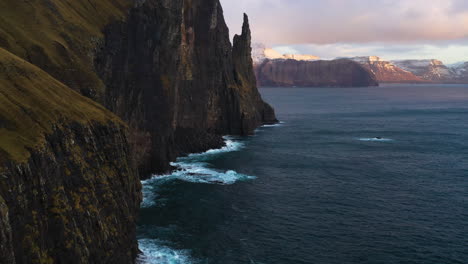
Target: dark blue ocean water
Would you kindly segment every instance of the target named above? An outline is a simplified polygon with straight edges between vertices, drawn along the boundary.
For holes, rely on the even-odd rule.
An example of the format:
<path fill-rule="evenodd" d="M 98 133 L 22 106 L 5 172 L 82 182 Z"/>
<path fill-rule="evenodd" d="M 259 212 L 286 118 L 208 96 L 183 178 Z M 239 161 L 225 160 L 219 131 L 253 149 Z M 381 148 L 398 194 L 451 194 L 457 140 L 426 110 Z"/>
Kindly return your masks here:
<path fill-rule="evenodd" d="M 226 148 L 180 159 L 175 165 L 185 170 L 144 182 L 144 201 L 138 230 L 140 246 L 145 254 L 142 260 L 149 263 L 247 263 L 251 264 L 360 263 L 468 263 L 468 86 L 452 85 L 392 85 L 378 88 L 322 88 L 316 89 L 266 88 L 261 90 L 264 99 L 273 105 L 282 124 L 278 126 L 260 128 L 255 136 L 244 138 L 226 138 L 229 144 Z"/>

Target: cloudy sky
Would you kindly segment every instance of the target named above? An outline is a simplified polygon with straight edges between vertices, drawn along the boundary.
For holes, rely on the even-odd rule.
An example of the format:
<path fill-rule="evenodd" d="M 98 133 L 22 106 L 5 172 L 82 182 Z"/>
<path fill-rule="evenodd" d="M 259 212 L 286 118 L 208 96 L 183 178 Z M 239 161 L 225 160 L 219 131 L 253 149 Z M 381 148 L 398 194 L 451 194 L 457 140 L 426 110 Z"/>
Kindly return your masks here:
<path fill-rule="evenodd" d="M 242 13 L 246 12 L 250 18 L 254 41 L 263 43 L 283 53 L 303 53 L 317 55 L 326 58 L 349 56 L 377 55 L 387 59 L 411 59 L 434 58 L 450 63 L 461 61 L 468 61 L 468 0 L 221 0 L 223 5 L 226 19 L 232 34 L 240 31 L 242 20 Z"/>

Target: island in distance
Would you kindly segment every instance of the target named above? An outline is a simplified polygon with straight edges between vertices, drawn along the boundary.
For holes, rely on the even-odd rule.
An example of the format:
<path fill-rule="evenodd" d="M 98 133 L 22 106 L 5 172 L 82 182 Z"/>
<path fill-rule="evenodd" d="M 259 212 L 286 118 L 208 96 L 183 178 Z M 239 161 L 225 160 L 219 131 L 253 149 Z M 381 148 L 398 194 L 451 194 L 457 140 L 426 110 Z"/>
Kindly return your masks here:
<path fill-rule="evenodd" d="M 340 58 L 333 60 L 322 60 L 318 57 L 313 55 L 281 54 L 273 49 L 268 49 L 262 44 L 254 44 L 252 53 L 255 71 L 258 85 L 264 87 L 368 87 L 377 86 L 381 83 L 468 83 L 468 62 L 464 62 L 447 66 L 440 61 L 435 59 L 423 60 L 410 60 L 386 61 L 376 56 L 367 56 L 344 58 Z"/>
<path fill-rule="evenodd" d="M 258 86 L 277 87 L 362 87 L 378 86 L 378 82 L 374 74 L 356 62 L 348 59 L 341 59 L 328 61 L 324 60 L 312 61 L 300 61 L 291 59 L 281 60 L 270 60 L 268 59 L 255 67 L 257 78 Z"/>

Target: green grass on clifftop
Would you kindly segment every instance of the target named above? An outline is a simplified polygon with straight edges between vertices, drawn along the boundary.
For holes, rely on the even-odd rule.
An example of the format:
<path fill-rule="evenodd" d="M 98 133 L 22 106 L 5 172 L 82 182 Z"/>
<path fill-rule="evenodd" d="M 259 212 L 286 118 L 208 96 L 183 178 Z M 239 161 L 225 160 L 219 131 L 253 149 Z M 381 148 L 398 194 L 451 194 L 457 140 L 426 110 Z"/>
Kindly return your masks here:
<path fill-rule="evenodd" d="M 45 135 L 51 133 L 54 127 L 64 122 L 77 122 L 90 125 L 91 121 L 102 122 L 123 122 L 99 104 L 79 94 L 55 79 L 45 72 L 33 65 L 1 48 L 0 49 L 0 166 L 6 159 L 18 162 L 24 162 L 29 158 L 31 150 L 41 147 L 45 142 Z"/>
<path fill-rule="evenodd" d="M 117 20 L 124 20 L 134 0 L 0 0 L 0 46 L 19 57 L 24 59 L 41 68 L 57 79 L 66 83 L 75 90 L 88 89 L 99 95 L 103 93 L 104 85 L 93 71 L 93 55 L 99 43 L 103 38 L 102 32 L 107 24 Z"/>

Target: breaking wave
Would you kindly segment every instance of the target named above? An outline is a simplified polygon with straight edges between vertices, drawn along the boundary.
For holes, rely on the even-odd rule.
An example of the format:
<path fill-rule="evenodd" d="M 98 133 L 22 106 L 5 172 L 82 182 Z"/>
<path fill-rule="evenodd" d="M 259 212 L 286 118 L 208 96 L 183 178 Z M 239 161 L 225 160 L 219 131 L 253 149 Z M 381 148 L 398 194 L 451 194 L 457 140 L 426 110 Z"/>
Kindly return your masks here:
<path fill-rule="evenodd" d="M 185 157 L 178 158 L 176 162 L 170 164 L 176 168 L 171 174 L 165 175 L 158 175 L 148 180 L 142 181 L 142 186 L 143 200 L 141 204 L 141 208 L 148 208 L 154 206 L 159 202 L 163 202 L 158 196 L 159 187 L 163 184 L 172 181 L 177 180 L 194 183 L 209 184 L 230 185 L 240 181 L 250 180 L 256 178 L 253 176 L 245 175 L 232 170 L 225 171 L 214 168 L 208 161 L 214 158 L 220 154 L 242 150 L 244 143 L 237 141 L 232 137 L 224 137 L 225 142 L 225 146 L 219 149 L 215 149 L 209 150 L 203 153 L 191 154 Z M 139 247 L 142 252 L 138 259 L 138 263 L 147 264 L 191 264 L 195 262 L 190 259 L 190 252 L 186 250 L 176 250 L 172 249 L 159 240 L 149 239 L 139 239 Z"/>
<path fill-rule="evenodd" d="M 152 239 L 139 239 L 139 247 L 142 253 L 137 259 L 137 263 L 144 264 L 189 264 L 193 263 L 188 250 L 175 250 L 168 247 L 164 245 L 161 241 Z"/>
<path fill-rule="evenodd" d="M 186 157 L 182 157 L 177 160 L 176 164 L 180 161 L 194 161 L 207 160 L 214 157 L 215 155 L 225 153 L 231 152 L 238 151 L 244 148 L 244 144 L 242 142 L 236 141 L 234 137 L 228 136 L 224 136 L 226 137 L 223 137 L 225 141 L 225 146 L 221 148 L 217 149 L 212 149 L 202 153 L 197 153 L 191 154 Z"/>
<path fill-rule="evenodd" d="M 267 124 L 260 127 L 266 128 L 271 127 L 278 127 L 284 125 L 284 122 L 281 121 L 275 124 Z"/>
<path fill-rule="evenodd" d="M 169 181 L 177 180 L 194 183 L 229 185 L 236 183 L 238 181 L 243 181 L 255 179 L 255 177 L 239 173 L 235 171 L 231 170 L 224 171 L 213 168 L 211 164 L 207 162 L 218 155 L 224 153 L 232 152 L 241 150 L 245 145 L 241 142 L 237 141 L 232 137 L 224 137 L 226 145 L 222 148 L 209 150 L 203 153 L 191 154 L 186 157 L 182 157 L 170 164 L 176 168 L 171 174 L 165 175 L 158 175 L 148 180 L 142 181 L 143 189 L 143 200 L 141 206 L 143 208 L 147 208 L 155 205 L 157 200 L 157 191 L 159 185 Z"/>

